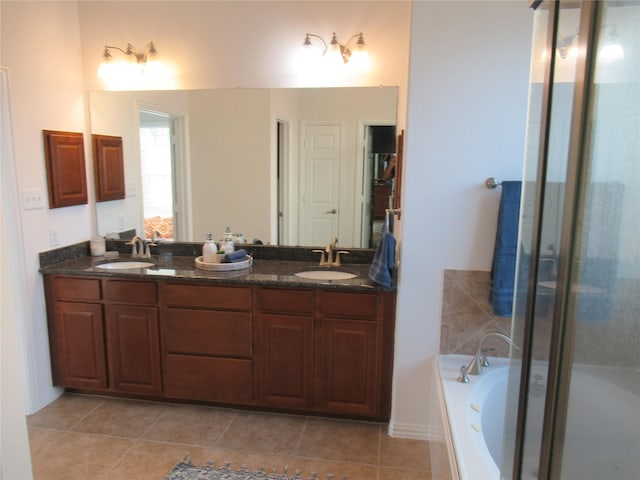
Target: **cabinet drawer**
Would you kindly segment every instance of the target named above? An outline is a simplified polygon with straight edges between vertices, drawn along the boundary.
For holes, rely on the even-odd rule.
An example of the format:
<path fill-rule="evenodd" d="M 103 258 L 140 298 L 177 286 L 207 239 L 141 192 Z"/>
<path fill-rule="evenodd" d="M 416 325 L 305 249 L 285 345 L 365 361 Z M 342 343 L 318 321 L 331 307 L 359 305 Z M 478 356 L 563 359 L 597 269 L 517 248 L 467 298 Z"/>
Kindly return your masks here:
<path fill-rule="evenodd" d="M 101 284 L 99 279 L 91 279 L 63 277 L 56 277 L 53 281 L 53 295 L 55 300 L 70 300 L 97 301 L 101 300 Z"/>
<path fill-rule="evenodd" d="M 105 298 L 110 301 L 126 303 L 145 304 L 155 305 L 157 302 L 157 286 L 155 282 L 146 282 L 119 280 L 107 280 L 105 290 Z"/>
<path fill-rule="evenodd" d="M 320 309 L 324 316 L 328 316 L 349 317 L 363 319 L 376 320 L 378 315 L 379 307 L 379 296 L 376 294 L 368 294 L 340 292 L 320 291 Z"/>
<path fill-rule="evenodd" d="M 166 355 L 163 360 L 163 378 L 164 392 L 167 397 L 205 401 L 214 401 L 240 403 L 253 402 L 253 374 L 252 361 L 236 359 L 203 357 L 193 357 L 185 355 Z"/>
<path fill-rule="evenodd" d="M 190 285 L 174 284 L 164 284 L 163 296 L 164 304 L 168 306 L 181 306 L 194 307 L 215 308 L 235 310 L 250 310 L 252 305 L 250 288 L 242 287 L 228 287 L 212 286 L 189 284 Z"/>
<path fill-rule="evenodd" d="M 166 353 L 173 353 L 252 358 L 252 314 L 243 312 L 227 312 L 180 309 L 163 309 L 161 325 L 164 345 Z"/>
<path fill-rule="evenodd" d="M 281 313 L 311 313 L 313 310 L 313 292 L 309 290 L 280 289 L 261 288 L 258 292 L 258 307 L 261 311 L 265 311 Z"/>

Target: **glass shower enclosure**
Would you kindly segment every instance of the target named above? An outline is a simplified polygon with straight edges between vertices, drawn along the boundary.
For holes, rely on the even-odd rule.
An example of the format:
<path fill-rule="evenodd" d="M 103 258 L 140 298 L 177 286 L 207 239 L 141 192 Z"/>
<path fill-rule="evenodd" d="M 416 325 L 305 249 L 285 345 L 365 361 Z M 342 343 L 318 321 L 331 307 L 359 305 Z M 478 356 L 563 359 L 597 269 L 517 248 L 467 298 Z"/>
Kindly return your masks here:
<path fill-rule="evenodd" d="M 640 479 L 640 1 L 534 1 L 534 28 L 527 137 L 522 196 L 515 304 L 512 329 L 513 340 L 523 348 L 512 350 L 501 471 L 503 479 Z"/>

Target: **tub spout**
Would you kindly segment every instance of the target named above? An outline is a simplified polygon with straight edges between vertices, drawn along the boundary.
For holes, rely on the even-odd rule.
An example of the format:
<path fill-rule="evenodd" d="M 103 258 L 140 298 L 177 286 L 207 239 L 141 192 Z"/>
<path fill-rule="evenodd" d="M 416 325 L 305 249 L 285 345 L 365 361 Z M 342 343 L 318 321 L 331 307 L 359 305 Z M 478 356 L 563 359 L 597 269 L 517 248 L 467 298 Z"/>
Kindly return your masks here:
<path fill-rule="evenodd" d="M 472 360 L 466 368 L 466 373 L 473 375 L 480 375 L 483 367 L 489 366 L 487 359 L 486 351 L 483 348 L 483 344 L 486 339 L 493 336 L 503 339 L 510 345 L 517 348 L 513 343 L 511 337 L 499 332 L 489 332 L 480 338 L 477 350 Z"/>

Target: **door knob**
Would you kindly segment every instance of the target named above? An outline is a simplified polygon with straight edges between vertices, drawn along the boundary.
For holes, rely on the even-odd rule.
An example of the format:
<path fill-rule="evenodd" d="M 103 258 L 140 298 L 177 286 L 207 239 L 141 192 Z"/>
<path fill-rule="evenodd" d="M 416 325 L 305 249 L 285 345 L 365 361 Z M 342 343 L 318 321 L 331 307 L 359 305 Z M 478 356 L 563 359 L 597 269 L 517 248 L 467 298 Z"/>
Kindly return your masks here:
<path fill-rule="evenodd" d="M 334 209 L 329 210 L 324 213 L 331 214 L 335 214 L 337 213 L 337 209 L 334 208 Z"/>

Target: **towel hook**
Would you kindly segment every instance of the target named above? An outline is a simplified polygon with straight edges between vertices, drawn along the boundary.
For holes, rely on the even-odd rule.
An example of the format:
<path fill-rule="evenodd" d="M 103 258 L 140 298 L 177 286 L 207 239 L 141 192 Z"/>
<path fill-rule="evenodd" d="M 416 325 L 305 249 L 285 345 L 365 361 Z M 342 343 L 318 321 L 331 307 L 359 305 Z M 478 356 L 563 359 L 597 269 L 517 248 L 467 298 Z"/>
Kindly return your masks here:
<path fill-rule="evenodd" d="M 396 215 L 400 220 L 401 216 L 401 209 L 397 209 L 390 208 L 386 209 L 385 210 L 385 217 L 387 217 L 388 219 L 389 214 Z"/>
<path fill-rule="evenodd" d="M 485 186 L 489 189 L 494 189 L 498 186 L 500 186 L 502 182 L 498 181 L 497 181 L 495 177 L 490 177 L 485 180 Z"/>

